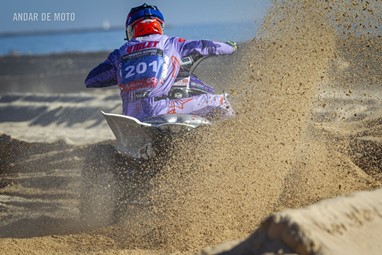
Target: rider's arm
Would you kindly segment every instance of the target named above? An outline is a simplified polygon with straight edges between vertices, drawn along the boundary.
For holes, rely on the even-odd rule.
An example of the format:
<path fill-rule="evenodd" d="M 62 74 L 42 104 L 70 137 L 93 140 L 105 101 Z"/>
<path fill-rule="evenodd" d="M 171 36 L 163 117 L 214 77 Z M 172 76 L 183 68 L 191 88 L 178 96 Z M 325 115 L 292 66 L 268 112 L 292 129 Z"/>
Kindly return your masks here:
<path fill-rule="evenodd" d="M 87 88 L 97 88 L 111 86 L 115 85 L 118 83 L 117 78 L 117 70 L 115 65 L 115 61 L 120 51 L 116 50 L 110 54 L 109 55 L 107 59 L 92 70 L 90 72 L 87 77 L 85 81 L 85 84 Z"/>
<path fill-rule="evenodd" d="M 182 57 L 183 57 L 195 54 L 199 54 L 204 56 L 217 55 L 224 55 L 231 54 L 235 52 L 236 48 L 226 43 L 218 42 L 207 40 L 188 40 L 182 41 L 184 42 L 178 40 L 177 46 L 179 47 L 179 52 L 180 52 Z"/>

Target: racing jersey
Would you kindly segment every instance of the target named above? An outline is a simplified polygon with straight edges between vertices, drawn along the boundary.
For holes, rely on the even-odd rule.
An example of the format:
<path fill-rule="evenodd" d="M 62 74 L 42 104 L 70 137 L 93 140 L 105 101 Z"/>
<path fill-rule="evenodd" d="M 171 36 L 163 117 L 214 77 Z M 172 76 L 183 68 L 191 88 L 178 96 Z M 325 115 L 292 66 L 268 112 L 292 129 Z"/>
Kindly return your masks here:
<path fill-rule="evenodd" d="M 85 83 L 86 87 L 91 88 L 105 87 L 115 85 L 119 86 L 123 104 L 123 113 L 135 117 L 142 119 L 144 115 L 134 114 L 131 107 L 131 103 L 138 100 L 145 100 L 155 98 L 163 98 L 167 96 L 178 74 L 180 67 L 182 58 L 191 55 L 200 55 L 205 56 L 216 55 L 231 54 L 236 50 L 228 44 L 206 40 L 187 40 L 177 37 L 171 37 L 164 35 L 154 34 L 135 38 L 127 42 L 119 48 L 110 53 L 106 60 L 93 69 L 86 78 Z M 145 116 L 156 114 L 147 109 Z M 150 108 L 150 103 L 145 105 Z"/>

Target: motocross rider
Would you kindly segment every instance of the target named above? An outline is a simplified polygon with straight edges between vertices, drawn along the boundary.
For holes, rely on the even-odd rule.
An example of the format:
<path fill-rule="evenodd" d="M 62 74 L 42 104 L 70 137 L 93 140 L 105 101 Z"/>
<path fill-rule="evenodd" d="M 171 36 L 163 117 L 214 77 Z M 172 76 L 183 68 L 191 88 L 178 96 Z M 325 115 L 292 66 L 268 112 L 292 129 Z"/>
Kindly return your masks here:
<path fill-rule="evenodd" d="M 148 118 L 163 114 L 173 114 L 177 113 L 192 114 L 208 117 L 213 112 L 217 110 L 222 117 L 231 117 L 234 113 L 232 108 L 225 96 L 208 93 L 190 97 L 186 96 L 179 98 L 170 98 L 172 86 L 178 74 L 182 57 L 198 54 L 204 56 L 230 54 L 234 53 L 237 48 L 237 44 L 233 42 L 222 43 L 206 40 L 187 40 L 180 38 L 163 35 L 164 17 L 157 7 L 144 4 L 131 10 L 127 17 L 126 24 L 126 32 L 127 42 L 119 48 L 110 53 L 106 60 L 90 71 L 85 81 L 86 88 L 97 88 L 110 86 L 118 84 L 123 103 L 123 114 L 134 117 L 142 121 Z"/>

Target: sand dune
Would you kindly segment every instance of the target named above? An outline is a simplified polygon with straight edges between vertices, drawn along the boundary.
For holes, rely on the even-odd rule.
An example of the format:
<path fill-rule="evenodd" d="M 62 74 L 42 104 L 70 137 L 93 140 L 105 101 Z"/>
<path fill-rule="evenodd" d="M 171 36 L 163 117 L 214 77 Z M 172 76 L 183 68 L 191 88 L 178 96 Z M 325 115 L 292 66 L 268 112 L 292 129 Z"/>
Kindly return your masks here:
<path fill-rule="evenodd" d="M 301 209 L 293 210 L 289 210 L 272 215 L 264 220 L 259 228 L 250 236 L 244 241 L 231 249 L 229 243 L 221 245 L 212 249 L 206 249 L 200 253 L 206 255 L 219 254 L 223 255 L 270 254 L 278 254 L 277 252 L 281 250 L 285 253 L 290 254 L 363 254 L 366 250 L 368 254 L 380 254 L 382 247 L 380 238 L 380 231 L 382 222 L 381 207 L 382 196 L 381 195 L 382 189 L 371 192 L 364 192 L 354 193 L 349 196 L 322 201 L 314 205 Z"/>

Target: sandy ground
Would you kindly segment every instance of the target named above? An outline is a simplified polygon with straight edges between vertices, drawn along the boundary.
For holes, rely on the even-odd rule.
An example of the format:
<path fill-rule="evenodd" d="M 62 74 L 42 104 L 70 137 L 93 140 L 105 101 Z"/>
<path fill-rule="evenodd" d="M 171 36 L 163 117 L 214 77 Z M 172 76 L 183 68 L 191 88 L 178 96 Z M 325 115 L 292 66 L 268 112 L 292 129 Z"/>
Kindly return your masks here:
<path fill-rule="evenodd" d="M 380 3 L 376 1 L 347 3 L 286 3 L 276 0 L 257 38 L 242 45 L 235 56 L 214 59 L 201 68 L 200 77 L 230 93 L 232 103 L 237 113 L 235 119 L 177 137 L 160 158 L 142 165 L 136 165 L 117 155 L 113 148 L 113 137 L 99 111 L 121 112 L 117 88 L 102 90 L 84 90 L 82 83 L 88 70 L 105 57 L 107 53 L 58 55 L 39 57 L 5 57 L 0 59 L 1 71 L 0 130 L 3 134 L 0 138 L 0 246 L 3 254 L 193 254 L 204 247 L 217 245 L 228 240 L 242 240 L 255 230 L 270 215 L 280 211 L 305 207 L 326 199 L 341 196 L 357 191 L 371 191 L 382 187 L 381 160 L 381 86 L 382 48 L 380 35 L 381 13 Z M 20 63 L 34 67 L 33 72 L 19 69 Z M 348 26 L 354 21 L 348 16 L 355 17 L 358 25 Z M 365 253 L 372 254 L 373 249 L 365 247 Z M 360 242 L 366 237 L 356 236 Z M 274 254 L 278 250 L 266 250 Z"/>

